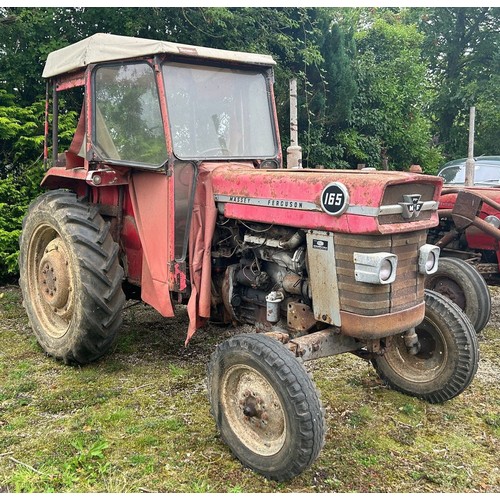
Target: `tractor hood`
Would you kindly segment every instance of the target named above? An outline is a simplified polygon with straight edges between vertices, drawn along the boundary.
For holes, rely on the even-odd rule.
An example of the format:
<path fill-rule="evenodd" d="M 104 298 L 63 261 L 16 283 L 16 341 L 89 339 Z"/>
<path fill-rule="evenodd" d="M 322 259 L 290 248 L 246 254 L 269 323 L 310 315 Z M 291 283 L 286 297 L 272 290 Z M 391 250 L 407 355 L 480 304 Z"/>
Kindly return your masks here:
<path fill-rule="evenodd" d="M 438 225 L 437 207 L 443 181 L 438 177 L 412 173 L 364 170 L 328 170 L 308 169 L 260 170 L 244 165 L 215 165 L 210 176 L 214 196 L 219 212 L 230 218 L 309 229 L 361 234 L 388 234 L 429 228 Z"/>

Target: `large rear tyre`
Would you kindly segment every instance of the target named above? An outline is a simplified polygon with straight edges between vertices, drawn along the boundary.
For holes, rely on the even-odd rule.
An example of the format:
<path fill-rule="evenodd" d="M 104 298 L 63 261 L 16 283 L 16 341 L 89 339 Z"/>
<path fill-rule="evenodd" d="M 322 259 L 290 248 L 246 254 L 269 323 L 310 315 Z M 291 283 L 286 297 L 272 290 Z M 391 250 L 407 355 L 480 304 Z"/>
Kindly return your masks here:
<path fill-rule="evenodd" d="M 426 277 L 425 288 L 433 290 L 447 297 L 453 302 L 459 306 L 462 311 L 467 315 L 477 332 L 479 332 L 485 327 L 489 320 L 491 312 L 491 299 L 488 287 L 482 275 L 472 266 L 466 262 L 456 258 L 448 257 L 444 257 L 439 259 L 439 266 L 437 272 Z"/>
<path fill-rule="evenodd" d="M 433 291 L 425 290 L 425 319 L 416 329 L 420 348 L 416 354 L 411 354 L 405 344 L 403 334 L 390 338 L 386 353 L 373 361 L 377 373 L 389 386 L 401 392 L 424 399 L 432 403 L 440 403 L 453 398 L 465 390 L 472 380 L 476 372 L 479 358 L 477 338 L 472 325 L 468 319 L 458 307 L 448 299 Z"/>
<path fill-rule="evenodd" d="M 64 190 L 46 192 L 32 203 L 24 220 L 20 241 L 20 284 L 25 309 L 38 342 L 47 354 L 68 363 L 84 364 L 95 360 L 107 352 L 112 344 L 121 325 L 121 313 L 125 299 L 122 289 L 123 271 L 118 260 L 118 246 L 113 240 L 109 230 L 109 224 L 104 221 L 96 207 L 77 199 L 75 194 Z"/>
<path fill-rule="evenodd" d="M 263 335 L 241 334 L 221 343 L 212 356 L 208 368 L 208 390 L 211 410 L 222 438 L 241 462 L 245 465 L 268 478 L 279 481 L 287 480 L 299 474 L 316 460 L 324 443 L 325 427 L 323 412 L 315 386 L 302 365 L 283 345 Z"/>

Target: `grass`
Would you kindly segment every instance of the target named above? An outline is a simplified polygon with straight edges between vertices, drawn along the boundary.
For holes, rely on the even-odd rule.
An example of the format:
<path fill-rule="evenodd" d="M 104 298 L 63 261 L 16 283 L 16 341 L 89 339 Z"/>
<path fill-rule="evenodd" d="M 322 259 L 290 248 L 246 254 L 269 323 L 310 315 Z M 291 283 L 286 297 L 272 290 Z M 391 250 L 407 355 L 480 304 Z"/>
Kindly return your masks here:
<path fill-rule="evenodd" d="M 120 337 L 113 352 L 98 362 L 84 367 L 65 366 L 44 355 L 31 334 L 17 287 L 0 288 L 0 492 L 207 492 L 216 493 L 265 492 L 500 492 L 500 369 L 498 363 L 499 322 L 495 307 L 492 322 L 480 336 L 481 364 L 473 384 L 459 397 L 440 405 L 431 405 L 383 387 L 369 363 L 347 355 L 323 359 L 308 364 L 322 397 L 328 426 L 325 446 L 317 461 L 300 476 L 287 483 L 269 481 L 243 467 L 220 440 L 207 401 L 205 383 L 205 366 L 216 344 L 232 333 L 214 325 L 196 334 L 187 350 L 183 343 L 188 320 L 183 309 L 177 318 L 163 318 L 144 304 L 128 309 Z M 494 301 L 500 302 L 496 289 L 491 289 Z"/>

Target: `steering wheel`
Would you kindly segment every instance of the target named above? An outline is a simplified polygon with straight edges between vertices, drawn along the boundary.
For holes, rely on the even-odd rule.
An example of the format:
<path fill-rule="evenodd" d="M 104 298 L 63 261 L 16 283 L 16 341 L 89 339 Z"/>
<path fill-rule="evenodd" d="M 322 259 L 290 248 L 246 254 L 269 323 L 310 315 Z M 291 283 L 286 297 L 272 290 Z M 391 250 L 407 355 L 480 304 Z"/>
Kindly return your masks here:
<path fill-rule="evenodd" d="M 210 153 L 214 152 L 218 152 L 230 154 L 230 152 L 228 148 L 224 147 L 212 147 L 214 148 L 209 148 L 200 152 L 199 155 L 202 156 L 208 155 Z M 220 156 L 222 155 L 217 155 Z"/>

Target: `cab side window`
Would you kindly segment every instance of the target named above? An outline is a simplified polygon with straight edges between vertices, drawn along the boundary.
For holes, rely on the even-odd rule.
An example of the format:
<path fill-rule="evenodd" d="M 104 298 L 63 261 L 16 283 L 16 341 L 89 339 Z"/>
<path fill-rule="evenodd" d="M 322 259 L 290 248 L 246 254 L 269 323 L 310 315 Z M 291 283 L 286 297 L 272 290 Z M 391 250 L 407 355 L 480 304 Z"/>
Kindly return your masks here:
<path fill-rule="evenodd" d="M 167 155 L 158 95 L 153 69 L 148 63 L 122 63 L 114 65 L 106 65 L 97 67 L 94 73 L 94 144 L 100 156 L 105 159 L 147 166 L 159 166 L 165 162 Z"/>

